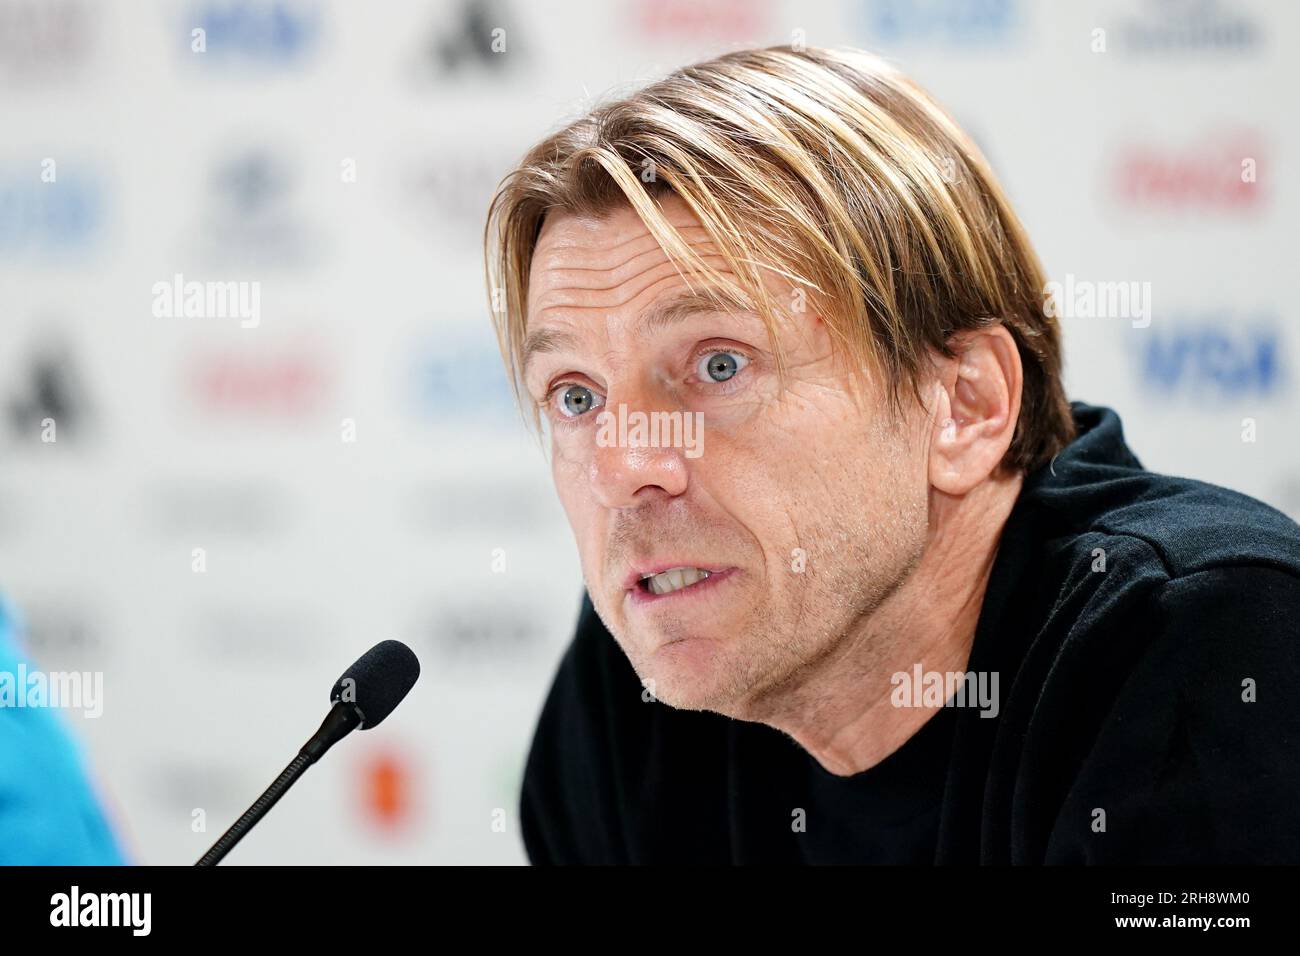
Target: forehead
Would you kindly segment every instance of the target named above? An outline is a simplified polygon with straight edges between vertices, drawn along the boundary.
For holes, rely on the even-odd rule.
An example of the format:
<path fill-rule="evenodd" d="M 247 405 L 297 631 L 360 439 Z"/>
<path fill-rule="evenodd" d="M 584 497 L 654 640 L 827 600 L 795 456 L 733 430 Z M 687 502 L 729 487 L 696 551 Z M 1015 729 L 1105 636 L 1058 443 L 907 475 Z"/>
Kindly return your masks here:
<path fill-rule="evenodd" d="M 533 266 L 553 255 L 562 255 L 568 252 L 579 253 L 594 249 L 607 249 L 613 244 L 639 238 L 652 238 L 649 229 L 629 203 L 620 202 L 599 215 L 579 215 L 565 211 L 556 211 L 547 215 L 534 252 Z M 680 198 L 671 194 L 665 194 L 656 201 L 663 218 L 672 225 L 681 228 L 700 227 L 700 222 Z"/>
<path fill-rule="evenodd" d="M 530 324 L 542 310 L 559 305 L 588 305 L 607 298 L 615 288 L 633 281 L 644 285 L 647 279 L 667 278 L 678 273 L 665 252 L 631 205 L 623 202 L 598 217 L 559 212 L 548 214 L 534 249 L 529 275 L 527 313 Z M 681 200 L 671 195 L 662 198 L 660 208 L 665 220 L 676 229 L 686 243 L 703 255 L 710 253 L 708 233 Z"/>
<path fill-rule="evenodd" d="M 556 257 L 562 258 L 567 254 L 606 249 L 612 244 L 651 234 L 648 229 L 629 204 L 620 204 L 600 216 L 584 216 L 562 211 L 549 213 L 546 217 L 535 248 L 532 269 L 544 268 Z"/>

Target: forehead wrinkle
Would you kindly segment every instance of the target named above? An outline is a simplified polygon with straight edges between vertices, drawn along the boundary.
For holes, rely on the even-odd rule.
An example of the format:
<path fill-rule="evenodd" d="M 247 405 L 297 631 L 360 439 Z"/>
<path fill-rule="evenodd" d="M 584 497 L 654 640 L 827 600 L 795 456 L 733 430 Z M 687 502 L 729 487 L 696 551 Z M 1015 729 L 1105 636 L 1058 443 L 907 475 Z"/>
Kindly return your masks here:
<path fill-rule="evenodd" d="M 727 290 L 709 283 L 687 287 L 678 294 L 666 295 L 667 290 L 673 288 L 682 277 L 678 271 L 674 270 L 668 274 L 656 278 L 630 297 L 612 305 L 586 301 L 569 303 L 552 305 L 538 313 L 557 310 L 564 312 L 596 309 L 604 312 L 607 325 L 621 313 L 628 313 L 627 321 L 635 320 L 640 328 L 661 328 L 676 321 L 678 311 L 687 315 L 703 311 L 717 312 L 725 309 L 744 308 Z M 707 289 L 716 289 L 715 298 L 708 298 Z M 643 310 L 647 310 L 643 316 L 637 317 Z"/>
<path fill-rule="evenodd" d="M 563 291 L 579 290 L 608 291 L 615 289 L 642 274 L 672 264 L 659 247 L 655 246 L 639 253 L 609 268 L 587 268 L 572 266 L 555 266 L 545 270 L 546 277 L 557 284 L 563 283 Z"/>
<path fill-rule="evenodd" d="M 610 312 L 622 310 L 644 296 L 647 291 L 675 278 L 690 282 L 674 262 L 666 260 L 661 261 L 609 286 L 595 287 L 579 287 L 569 286 L 545 288 L 537 298 L 533 320 L 552 309 L 603 309 Z M 724 274 L 729 273 L 725 259 L 720 256 L 702 256 L 702 262 Z"/>
<path fill-rule="evenodd" d="M 598 292 L 614 291 L 630 282 L 658 271 L 679 271 L 678 265 L 656 244 L 652 243 L 647 249 L 632 251 L 607 268 L 580 264 L 574 265 L 569 263 L 580 251 L 572 248 L 563 250 L 565 255 L 550 254 L 536 263 L 536 284 L 544 287 L 540 298 L 545 300 L 548 295 L 583 290 Z M 726 260 L 714 247 L 711 241 L 702 241 L 689 244 L 699 258 L 714 268 L 726 267 Z"/>
<path fill-rule="evenodd" d="M 655 292 L 648 310 L 637 321 L 638 330 L 642 337 L 681 323 L 698 315 L 731 311 L 750 312 L 749 304 L 736 298 L 729 290 L 712 284 L 659 298 L 661 293 Z M 565 350 L 577 351 L 580 337 L 572 332 L 555 329 L 538 329 L 529 335 L 524 347 L 524 370 L 526 374 L 529 363 L 535 355 Z"/>
<path fill-rule="evenodd" d="M 662 247 L 652 233 L 642 231 L 639 235 L 612 244 L 588 242 L 588 237 L 574 238 L 561 234 L 546 237 L 535 254 L 534 261 L 538 267 L 550 271 L 557 269 L 574 272 L 603 272 L 616 271 L 637 258 L 657 252 L 663 253 Z M 702 226 L 677 228 L 687 245 L 694 248 L 712 244 L 712 238 Z M 581 265 L 556 267 L 552 264 L 557 257 L 580 259 Z"/>

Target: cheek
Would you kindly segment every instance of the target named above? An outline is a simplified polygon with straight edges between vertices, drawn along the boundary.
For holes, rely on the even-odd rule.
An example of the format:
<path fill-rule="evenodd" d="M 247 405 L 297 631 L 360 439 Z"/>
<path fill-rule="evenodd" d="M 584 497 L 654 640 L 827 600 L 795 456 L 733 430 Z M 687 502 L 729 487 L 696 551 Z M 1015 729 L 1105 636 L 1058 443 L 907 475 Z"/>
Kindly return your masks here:
<path fill-rule="evenodd" d="M 863 536 L 872 527 L 890 526 L 914 515 L 917 500 L 924 501 L 926 487 L 924 461 L 901 428 L 890 423 L 886 416 L 860 407 L 845 393 L 821 387 L 794 395 L 737 435 L 728 450 L 733 461 L 745 463 L 736 476 L 735 501 L 743 504 L 774 564 L 788 565 L 793 548 L 825 547 L 827 538 Z"/>
<path fill-rule="evenodd" d="M 557 495 L 576 534 L 585 524 L 584 520 L 592 499 L 588 483 L 589 478 L 587 463 L 567 453 L 563 441 L 553 441 L 551 448 L 551 472 Z"/>
<path fill-rule="evenodd" d="M 692 479 L 697 491 L 697 501 L 704 502 L 708 512 L 717 514 L 739 537 L 733 540 L 733 552 L 758 574 L 754 582 L 765 590 L 786 577 L 795 549 L 801 546 L 800 524 L 809 517 L 809 492 L 812 473 L 792 436 L 763 415 L 734 430 L 719 428 L 709 433 L 705 454 L 692 465 Z"/>
<path fill-rule="evenodd" d="M 825 393 L 791 394 L 781 401 L 765 403 L 761 413 L 754 416 L 739 429 L 716 429 L 714 445 L 728 460 L 744 464 L 735 466 L 735 484 L 743 493 L 762 497 L 754 502 L 772 511 L 781 511 L 785 505 L 804 501 L 808 495 L 825 487 L 824 479 L 844 467 L 861 452 L 864 424 L 852 415 L 852 405 L 828 389 Z"/>
<path fill-rule="evenodd" d="M 551 472 L 557 496 L 564 511 L 576 545 L 584 576 L 593 587 L 603 572 L 605 543 L 607 528 L 607 514 L 594 495 L 590 483 L 590 462 L 585 459 L 579 460 L 563 456 L 553 446 Z"/>

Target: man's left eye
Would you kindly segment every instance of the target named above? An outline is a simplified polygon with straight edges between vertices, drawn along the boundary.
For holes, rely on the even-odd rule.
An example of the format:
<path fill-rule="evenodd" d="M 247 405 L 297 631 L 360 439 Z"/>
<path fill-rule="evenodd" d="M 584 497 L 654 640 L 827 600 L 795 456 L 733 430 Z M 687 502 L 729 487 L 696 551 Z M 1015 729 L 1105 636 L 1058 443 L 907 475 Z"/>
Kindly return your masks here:
<path fill-rule="evenodd" d="M 724 382 L 730 379 L 748 364 L 749 360 L 746 356 L 731 351 L 719 350 L 702 356 L 697 366 L 697 373 L 704 381 Z"/>

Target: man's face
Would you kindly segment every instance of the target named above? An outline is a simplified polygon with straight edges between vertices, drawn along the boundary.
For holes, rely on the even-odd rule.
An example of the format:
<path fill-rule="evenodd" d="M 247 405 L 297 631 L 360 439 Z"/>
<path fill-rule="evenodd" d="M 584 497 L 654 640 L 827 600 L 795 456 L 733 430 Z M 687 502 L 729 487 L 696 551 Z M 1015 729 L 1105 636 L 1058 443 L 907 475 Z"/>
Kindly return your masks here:
<path fill-rule="evenodd" d="M 927 527 L 926 428 L 921 409 L 899 421 L 886 411 L 883 391 L 874 380 L 854 391 L 820 318 L 777 281 L 771 286 L 790 307 L 779 328 L 787 359 L 787 388 L 779 389 L 771 343 L 757 313 L 698 305 L 687 283 L 630 207 L 621 207 L 601 220 L 549 217 L 537 245 L 530 278 L 528 334 L 548 333 L 527 367 L 526 384 L 550 425 L 553 478 L 577 542 L 586 585 L 598 614 L 657 698 L 673 706 L 742 715 L 809 665 L 837 652 L 845 638 L 911 571 L 924 548 Z M 723 275 L 731 272 L 683 203 L 673 196 L 662 202 L 665 213 L 695 250 Z M 635 443 L 637 414 L 681 423 L 679 448 L 667 433 Z M 642 575 L 676 567 L 711 572 L 701 579 L 695 570 L 642 581 Z M 703 442 L 686 447 L 692 425 L 701 421 Z M 620 412 L 629 439 L 620 441 Z"/>

